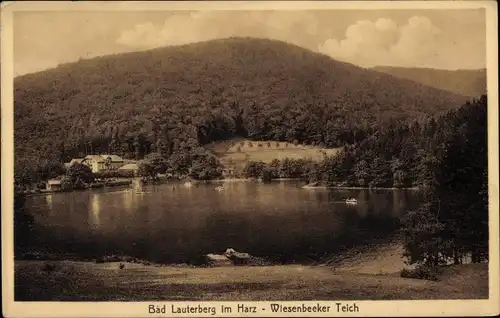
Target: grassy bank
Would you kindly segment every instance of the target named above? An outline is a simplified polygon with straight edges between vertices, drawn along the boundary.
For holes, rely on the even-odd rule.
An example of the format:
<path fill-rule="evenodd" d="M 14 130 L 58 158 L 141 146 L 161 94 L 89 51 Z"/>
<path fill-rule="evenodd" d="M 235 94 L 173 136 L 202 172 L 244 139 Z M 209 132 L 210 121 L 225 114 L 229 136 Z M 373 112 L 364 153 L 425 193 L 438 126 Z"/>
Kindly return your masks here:
<path fill-rule="evenodd" d="M 15 260 L 15 289 L 16 300 L 125 300 L 129 301 L 150 300 L 287 300 L 418 299 L 459 299 L 488 298 L 488 264 L 471 264 L 445 267 L 439 281 L 427 281 L 400 277 L 400 270 L 406 266 L 402 257 L 402 247 L 396 237 L 389 242 L 347 251 L 326 259 L 314 265 L 236 266 L 207 268 L 176 265 L 161 265 L 124 259 L 119 262 L 112 259 L 104 263 L 96 262 L 69 261 Z M 53 269 L 47 270 L 46 264 L 55 265 Z M 124 268 L 120 270 L 120 264 L 124 264 Z"/>
<path fill-rule="evenodd" d="M 248 267 L 191 268 L 173 267 L 158 267 L 127 263 L 123 269 L 119 269 L 119 263 L 101 263 L 60 261 L 53 263 L 56 267 L 51 271 L 44 271 L 44 261 L 15 261 L 15 300 L 91 301 L 120 300 L 130 301 L 151 300 L 307 300 L 420 299 L 468 299 L 488 297 L 487 264 L 456 265 L 445 268 L 441 281 L 437 282 L 402 278 L 395 274 L 369 274 L 353 271 L 334 270 L 328 266 L 309 266 L 291 265 Z"/>

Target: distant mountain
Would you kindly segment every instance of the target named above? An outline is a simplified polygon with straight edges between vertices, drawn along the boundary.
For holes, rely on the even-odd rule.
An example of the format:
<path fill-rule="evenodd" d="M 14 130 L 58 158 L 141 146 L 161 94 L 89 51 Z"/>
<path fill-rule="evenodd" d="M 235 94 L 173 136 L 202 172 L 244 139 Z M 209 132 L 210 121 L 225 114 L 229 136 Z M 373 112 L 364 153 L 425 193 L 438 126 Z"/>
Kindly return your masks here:
<path fill-rule="evenodd" d="M 291 141 L 335 147 L 363 139 L 369 133 L 391 120 L 413 119 L 459 107 L 466 97 L 382 73 L 357 67 L 288 43 L 264 39 L 242 38 L 229 38 L 185 45 L 160 48 L 147 51 L 105 56 L 61 65 L 53 69 L 17 77 L 14 82 L 15 152 L 16 159 L 37 162 L 80 156 L 86 152 L 116 153 L 126 157 L 140 157 L 149 152 L 162 150 L 171 153 L 180 149 L 196 147 L 212 141 L 240 136 L 252 139 Z"/>
<path fill-rule="evenodd" d="M 389 74 L 397 77 L 414 81 L 418 83 L 466 96 L 479 97 L 483 94 L 486 94 L 487 85 L 486 74 L 486 69 L 468 70 L 443 70 L 424 68 L 408 68 L 384 66 L 374 67 L 373 70 Z"/>

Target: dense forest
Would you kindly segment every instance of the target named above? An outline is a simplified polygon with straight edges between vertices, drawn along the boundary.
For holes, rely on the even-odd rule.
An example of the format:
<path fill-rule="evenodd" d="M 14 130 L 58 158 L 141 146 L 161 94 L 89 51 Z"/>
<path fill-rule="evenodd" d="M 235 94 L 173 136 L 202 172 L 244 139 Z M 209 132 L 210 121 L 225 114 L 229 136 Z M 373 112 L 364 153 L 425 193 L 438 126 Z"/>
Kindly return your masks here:
<path fill-rule="evenodd" d="M 150 153 L 159 153 L 165 158 L 182 153 L 200 153 L 200 147 L 212 141 L 243 137 L 255 140 L 297 141 L 302 144 L 336 147 L 361 142 L 392 122 L 414 120 L 456 108 L 465 101 L 465 97 L 331 59 L 327 56 L 279 41 L 244 38 L 231 38 L 147 51 L 99 57 L 61 65 L 56 68 L 15 78 L 14 91 L 15 168 L 17 173 L 31 172 L 32 176 L 57 174 L 61 162 L 90 153 L 115 153 L 126 158 L 141 159 Z"/>
<path fill-rule="evenodd" d="M 414 81 L 426 85 L 462 95 L 476 98 L 486 93 L 487 80 L 486 73 L 486 69 L 468 70 L 443 70 L 423 68 L 407 68 L 399 67 L 379 66 L 373 68 L 373 70 L 389 74 L 397 77 Z"/>
<path fill-rule="evenodd" d="M 452 164 L 454 160 L 473 169 L 473 176 L 481 175 L 486 166 L 486 95 L 479 99 L 467 102 L 459 109 L 450 111 L 440 116 L 432 116 L 422 121 L 392 123 L 380 129 L 359 143 L 346 145 L 338 155 L 327 157 L 321 162 L 303 159 L 294 160 L 292 159 L 276 160 L 269 164 L 261 162 L 250 162 L 245 169 L 245 176 L 259 178 L 300 178 L 307 182 L 330 186 L 383 187 L 407 188 L 416 186 L 420 187 L 429 183 L 438 167 L 438 160 L 448 160 L 446 164 Z M 453 176 L 452 171 L 459 169 L 454 166 L 444 168 L 453 170 L 446 175 Z M 464 177 L 462 181 L 466 183 L 468 177 L 461 171 L 460 175 Z"/>
<path fill-rule="evenodd" d="M 357 144 L 347 146 L 339 155 L 326 158 L 323 162 L 317 163 L 305 160 L 293 160 L 287 159 L 266 164 L 262 162 L 250 162 L 245 169 L 246 176 L 259 177 L 268 180 L 277 177 L 294 177 L 329 186 L 396 187 L 396 188 L 418 186 L 424 196 L 424 202 L 420 209 L 406 214 L 402 221 L 405 244 L 405 254 L 410 262 L 428 266 L 436 266 L 451 262 L 458 264 L 466 261 L 481 262 L 488 259 L 488 171 L 487 148 L 487 99 L 484 94 L 481 98 L 467 103 L 457 110 L 452 110 L 441 116 L 428 118 L 425 122 L 403 123 L 389 125 Z M 429 274 L 419 268 L 417 276 L 421 277 Z"/>

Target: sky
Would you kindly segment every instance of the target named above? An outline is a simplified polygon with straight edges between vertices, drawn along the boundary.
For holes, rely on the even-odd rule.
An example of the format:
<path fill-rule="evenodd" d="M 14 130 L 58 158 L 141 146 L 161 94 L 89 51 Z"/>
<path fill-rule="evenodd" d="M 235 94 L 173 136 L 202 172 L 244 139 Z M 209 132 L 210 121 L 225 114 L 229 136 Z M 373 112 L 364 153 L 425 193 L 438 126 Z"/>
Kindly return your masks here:
<path fill-rule="evenodd" d="M 237 36 L 245 36 L 274 39 L 291 43 L 329 56 L 336 59 L 363 67 L 385 66 L 424 67 L 443 69 L 474 69 L 486 67 L 486 34 L 485 11 L 480 9 L 452 10 L 371 10 L 268 11 L 92 11 L 14 12 L 14 70 L 15 76 L 39 71 L 83 58 L 169 46 Z"/>

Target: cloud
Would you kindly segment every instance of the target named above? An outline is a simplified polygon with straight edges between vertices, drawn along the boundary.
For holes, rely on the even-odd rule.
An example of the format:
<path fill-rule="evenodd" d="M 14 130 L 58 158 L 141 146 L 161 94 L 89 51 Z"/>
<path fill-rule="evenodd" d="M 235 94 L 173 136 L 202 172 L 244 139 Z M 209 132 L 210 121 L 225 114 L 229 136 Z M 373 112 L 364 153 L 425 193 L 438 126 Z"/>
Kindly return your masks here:
<path fill-rule="evenodd" d="M 116 41 L 116 43 L 135 49 L 146 49 L 170 45 L 178 45 L 209 40 L 219 38 L 225 38 L 235 36 L 262 37 L 286 41 L 299 45 L 303 44 L 310 37 L 315 35 L 318 30 L 318 22 L 315 16 L 306 12 L 249 11 L 200 11 L 188 13 L 180 13 L 167 18 L 162 26 L 156 26 L 151 23 L 139 24 L 129 30 L 123 31 Z"/>
<path fill-rule="evenodd" d="M 322 44 L 318 45 L 318 51 L 340 60 L 366 67 L 372 67 L 378 65 L 382 65 L 422 67 L 429 66 L 438 54 L 439 50 L 441 30 L 436 27 L 427 17 L 415 16 L 408 19 L 406 24 L 400 26 L 391 19 L 381 18 L 374 22 L 366 20 L 356 22 L 348 27 L 345 33 L 345 38 L 340 41 L 334 38 L 328 39 Z"/>

